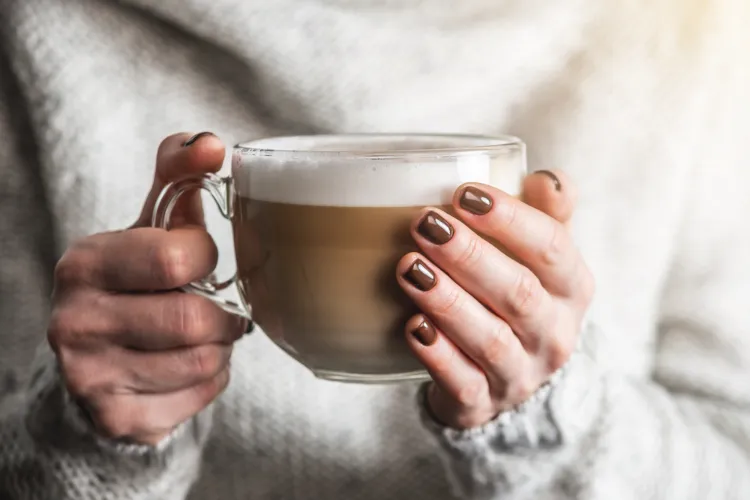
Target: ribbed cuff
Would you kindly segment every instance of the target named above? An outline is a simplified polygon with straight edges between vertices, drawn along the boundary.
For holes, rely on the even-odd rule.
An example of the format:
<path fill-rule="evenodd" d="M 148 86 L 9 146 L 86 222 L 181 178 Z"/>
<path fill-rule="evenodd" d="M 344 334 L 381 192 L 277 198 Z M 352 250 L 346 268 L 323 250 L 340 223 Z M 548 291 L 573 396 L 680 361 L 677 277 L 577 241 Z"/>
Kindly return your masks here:
<path fill-rule="evenodd" d="M 569 362 L 557 372 L 525 402 L 510 410 L 501 413 L 491 421 L 479 427 L 468 429 L 456 429 L 443 425 L 435 419 L 429 407 L 427 392 L 430 383 L 426 383 L 421 386 L 418 396 L 418 403 L 422 422 L 429 431 L 441 439 L 445 446 L 463 448 L 467 445 L 482 446 L 481 441 L 491 442 L 493 448 L 500 449 L 552 447 L 559 444 L 561 439 L 560 431 L 549 410 L 549 403 L 552 392 L 564 379 L 573 357 Z"/>
<path fill-rule="evenodd" d="M 189 433 L 194 436 L 203 434 L 199 432 L 193 432 L 195 427 L 203 426 L 210 428 L 212 411 L 211 407 L 205 409 L 198 415 L 180 424 L 155 445 L 147 445 L 135 443 L 104 437 L 97 430 L 86 412 L 77 402 L 73 400 L 68 391 L 63 389 L 63 401 L 65 418 L 72 428 L 82 434 L 92 436 L 100 448 L 109 453 L 120 455 L 131 456 L 163 455 Z"/>
<path fill-rule="evenodd" d="M 95 451 L 109 456 L 116 457 L 150 460 L 197 447 L 202 447 L 210 432 L 213 419 L 213 405 L 178 426 L 155 446 L 145 445 L 107 438 L 98 433 L 87 414 L 70 395 L 65 387 L 54 356 L 44 355 L 38 358 L 30 386 L 26 419 L 26 426 L 30 433 L 37 441 L 60 448 L 68 448 L 72 445 L 82 451 Z"/>
<path fill-rule="evenodd" d="M 457 449 L 474 448 L 474 452 L 486 448 L 501 451 L 548 449 L 561 445 L 563 441 L 571 440 L 588 426 L 590 418 L 595 415 L 600 374 L 591 356 L 597 345 L 598 331 L 594 324 L 586 320 L 583 325 L 578 345 L 568 362 L 559 370 L 526 401 L 513 409 L 504 412 L 486 424 L 476 428 L 461 430 L 444 426 L 433 417 L 427 402 L 427 389 L 429 384 L 424 384 L 418 394 L 418 404 L 422 421 L 425 427 L 440 440 L 444 448 Z"/>

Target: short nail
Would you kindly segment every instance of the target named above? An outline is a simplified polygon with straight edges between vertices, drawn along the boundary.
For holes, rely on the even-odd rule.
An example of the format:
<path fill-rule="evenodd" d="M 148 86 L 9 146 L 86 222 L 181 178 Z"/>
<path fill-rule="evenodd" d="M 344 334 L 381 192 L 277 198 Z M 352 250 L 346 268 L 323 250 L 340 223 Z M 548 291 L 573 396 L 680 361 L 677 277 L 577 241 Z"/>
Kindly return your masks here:
<path fill-rule="evenodd" d="M 425 292 L 431 290 L 436 284 L 436 275 L 418 258 L 403 275 L 404 279 L 406 280 L 419 290 Z"/>
<path fill-rule="evenodd" d="M 493 208 L 493 200 L 487 193 L 473 186 L 469 186 L 463 190 L 459 201 L 460 207 L 475 215 L 485 215 Z"/>
<path fill-rule="evenodd" d="M 435 212 L 430 211 L 425 216 L 420 223 L 418 227 L 418 233 L 434 244 L 441 245 L 446 243 L 451 240 L 454 234 L 454 230 L 450 224 L 445 219 Z"/>
<path fill-rule="evenodd" d="M 410 333 L 420 344 L 427 347 L 433 345 L 437 340 L 437 333 L 434 327 L 425 319 Z"/>
<path fill-rule="evenodd" d="M 203 137 L 208 136 L 214 136 L 216 135 L 211 132 L 202 132 L 193 136 L 183 143 L 183 147 L 188 147 L 192 145 L 196 142 Z"/>
<path fill-rule="evenodd" d="M 533 173 L 538 174 L 546 176 L 552 180 L 556 191 L 561 191 L 562 187 L 561 183 L 558 177 L 552 172 L 548 170 L 538 170 Z"/>

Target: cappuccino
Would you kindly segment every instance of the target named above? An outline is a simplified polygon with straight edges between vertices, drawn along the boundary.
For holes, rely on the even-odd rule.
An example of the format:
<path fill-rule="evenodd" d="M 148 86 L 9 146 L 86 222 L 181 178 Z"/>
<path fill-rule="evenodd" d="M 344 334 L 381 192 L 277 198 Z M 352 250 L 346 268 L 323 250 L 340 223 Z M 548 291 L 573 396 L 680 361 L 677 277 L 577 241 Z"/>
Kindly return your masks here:
<path fill-rule="evenodd" d="M 526 168 L 522 149 L 516 154 L 464 154 L 440 149 L 480 145 L 450 142 L 438 136 L 424 139 L 381 137 L 366 140 L 353 136 L 345 144 L 336 138 L 285 138 L 254 142 L 250 150 L 235 152 L 233 175 L 233 225 L 240 291 L 252 310 L 253 318 L 274 342 L 321 377 L 346 380 L 373 381 L 400 380 L 425 374 L 408 348 L 404 334 L 404 322 L 418 311 L 397 284 L 395 274 L 397 261 L 408 252 L 418 250 L 409 232 L 411 222 L 424 206 L 436 206 L 450 212 L 450 203 L 455 189 L 464 182 L 481 182 L 496 186 L 516 195 Z M 481 139 L 460 138 L 469 142 Z"/>

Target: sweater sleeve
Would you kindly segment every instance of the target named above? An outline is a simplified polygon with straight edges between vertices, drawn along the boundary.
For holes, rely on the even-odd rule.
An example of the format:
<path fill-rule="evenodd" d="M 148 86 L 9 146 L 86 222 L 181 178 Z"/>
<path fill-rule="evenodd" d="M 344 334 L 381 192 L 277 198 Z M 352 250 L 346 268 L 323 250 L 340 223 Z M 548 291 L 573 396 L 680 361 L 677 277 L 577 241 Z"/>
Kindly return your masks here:
<path fill-rule="evenodd" d="M 675 253 L 660 305 L 652 377 L 641 380 L 610 369 L 594 359 L 590 347 L 599 335 L 595 324 L 589 324 L 583 332 L 581 348 L 569 362 L 558 380 L 522 407 L 501 416 L 484 427 L 462 432 L 439 427 L 423 410 L 423 420 L 437 438 L 452 481 L 462 498 L 515 500 L 542 499 L 724 500 L 750 498 L 750 314 L 747 309 L 750 298 L 750 158 L 746 150 L 750 134 L 743 100 L 730 97 L 744 96 L 725 81 L 724 94 L 711 103 L 714 110 L 724 104 L 737 111 L 705 123 L 705 140 L 696 146 L 694 159 L 703 158 L 693 170 L 682 225 L 676 237 Z"/>
<path fill-rule="evenodd" d="M 44 341 L 55 254 L 50 221 L 35 152 L 33 131 L 22 104 L 23 98 L 15 86 L 0 46 L 0 263 L 0 422 L 0 498 L 10 500 L 162 499 L 173 500 L 185 498 L 188 490 L 197 477 L 203 446 L 210 432 L 212 412 L 210 408 L 181 426 L 157 448 L 126 445 L 100 439 L 70 400 L 58 374 L 54 357 Z"/>

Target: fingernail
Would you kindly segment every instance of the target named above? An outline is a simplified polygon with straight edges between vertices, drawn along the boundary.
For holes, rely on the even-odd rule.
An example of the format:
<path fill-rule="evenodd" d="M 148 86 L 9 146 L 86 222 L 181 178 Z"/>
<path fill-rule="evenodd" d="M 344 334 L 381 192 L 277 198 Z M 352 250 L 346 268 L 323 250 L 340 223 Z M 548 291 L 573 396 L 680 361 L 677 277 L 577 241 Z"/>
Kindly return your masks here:
<path fill-rule="evenodd" d="M 493 200 L 487 193 L 473 186 L 469 186 L 463 190 L 459 201 L 460 207 L 475 215 L 485 215 L 493 208 Z"/>
<path fill-rule="evenodd" d="M 214 136 L 216 135 L 211 132 L 202 132 L 193 136 L 185 142 L 183 143 L 183 147 L 188 147 L 192 145 L 196 142 L 203 137 L 208 136 Z"/>
<path fill-rule="evenodd" d="M 433 345 L 437 340 L 437 333 L 434 327 L 425 319 L 410 333 L 420 344 L 427 347 Z"/>
<path fill-rule="evenodd" d="M 450 224 L 445 219 L 435 212 L 429 211 L 419 224 L 418 229 L 418 233 L 434 244 L 441 245 L 446 243 L 451 240 L 454 234 L 454 230 Z"/>
<path fill-rule="evenodd" d="M 421 260 L 417 259 L 403 276 L 405 280 L 406 280 L 419 290 L 425 292 L 431 290 L 436 284 L 436 279 L 435 275 Z"/>
<path fill-rule="evenodd" d="M 560 192 L 562 188 L 561 182 L 557 176 L 552 172 L 548 170 L 538 170 L 533 173 L 538 174 L 546 176 L 552 180 L 556 191 Z"/>

